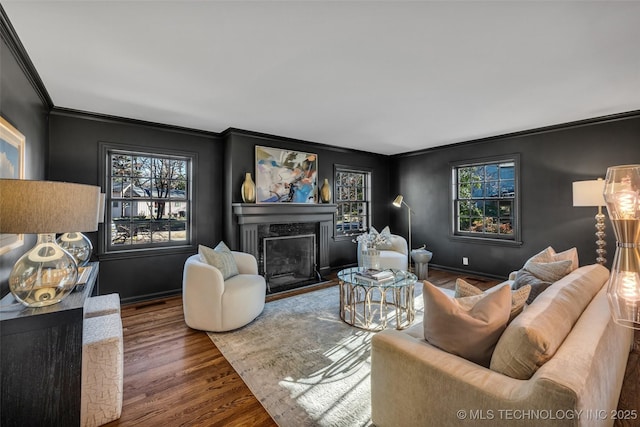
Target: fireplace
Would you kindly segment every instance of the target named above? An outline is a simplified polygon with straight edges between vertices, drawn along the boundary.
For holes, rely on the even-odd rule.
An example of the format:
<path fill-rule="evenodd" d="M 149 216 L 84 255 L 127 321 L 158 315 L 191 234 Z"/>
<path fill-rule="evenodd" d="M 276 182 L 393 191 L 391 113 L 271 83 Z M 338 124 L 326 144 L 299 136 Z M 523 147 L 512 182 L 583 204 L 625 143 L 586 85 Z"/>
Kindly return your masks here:
<path fill-rule="evenodd" d="M 263 252 L 262 263 L 263 273 L 266 279 L 269 292 L 278 292 L 316 282 L 321 278 L 316 269 L 316 234 L 311 234 L 301 235 L 267 237 L 263 238 Z"/>
<path fill-rule="evenodd" d="M 322 276 L 330 272 L 329 257 L 329 243 L 333 229 L 333 219 L 336 205 L 322 204 L 247 204 L 235 203 L 233 208 L 239 231 L 239 250 L 252 254 L 257 258 L 259 273 L 265 276 L 270 294 L 308 285 L 322 280 Z"/>

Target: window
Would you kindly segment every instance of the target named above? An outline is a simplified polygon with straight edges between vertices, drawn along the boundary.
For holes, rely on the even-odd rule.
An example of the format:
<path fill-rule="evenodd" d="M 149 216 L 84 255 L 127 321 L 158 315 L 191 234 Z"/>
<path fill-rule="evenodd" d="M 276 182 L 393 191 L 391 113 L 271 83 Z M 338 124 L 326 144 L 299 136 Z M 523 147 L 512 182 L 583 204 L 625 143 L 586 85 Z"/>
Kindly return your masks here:
<path fill-rule="evenodd" d="M 509 157 L 475 162 L 462 162 L 452 165 L 453 223 L 453 235 L 460 236 L 511 241 L 519 241 L 518 182 L 519 157 L 514 155 Z"/>
<path fill-rule="evenodd" d="M 191 224 L 191 202 L 190 197 L 192 157 L 188 156 L 137 152 L 106 147 L 107 158 L 106 183 L 106 220 L 106 252 L 173 246 L 190 245 Z"/>
<path fill-rule="evenodd" d="M 336 237 L 343 236 L 349 236 L 366 231 L 370 224 L 371 172 L 364 170 L 335 165 L 335 199 L 337 206 L 335 221 L 336 233 Z"/>

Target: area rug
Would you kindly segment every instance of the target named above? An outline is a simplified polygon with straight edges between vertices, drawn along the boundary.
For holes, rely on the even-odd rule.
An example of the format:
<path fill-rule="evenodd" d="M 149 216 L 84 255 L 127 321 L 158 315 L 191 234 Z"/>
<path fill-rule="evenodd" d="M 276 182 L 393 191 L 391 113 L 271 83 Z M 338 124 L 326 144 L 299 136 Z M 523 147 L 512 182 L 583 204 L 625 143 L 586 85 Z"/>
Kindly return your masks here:
<path fill-rule="evenodd" d="M 252 323 L 240 329 L 224 333 L 209 333 L 209 336 L 271 416 L 280 427 L 325 426 L 371 426 L 370 389 L 370 340 L 374 333 L 351 327 L 339 319 L 339 290 L 337 286 L 327 288 L 267 303 L 264 312 Z M 423 309 L 420 283 L 415 286 L 416 323 L 422 321 Z"/>

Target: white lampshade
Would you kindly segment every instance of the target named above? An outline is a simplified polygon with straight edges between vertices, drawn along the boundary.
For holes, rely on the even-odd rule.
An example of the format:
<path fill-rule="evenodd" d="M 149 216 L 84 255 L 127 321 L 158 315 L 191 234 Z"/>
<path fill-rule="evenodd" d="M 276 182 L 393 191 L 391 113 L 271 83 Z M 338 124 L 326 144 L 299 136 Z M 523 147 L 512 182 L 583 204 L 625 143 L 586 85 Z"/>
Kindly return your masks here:
<path fill-rule="evenodd" d="M 596 180 L 592 180 L 573 182 L 573 206 L 576 207 L 587 206 L 592 207 L 605 206 L 605 202 L 603 194 L 605 181 L 601 178 Z"/>

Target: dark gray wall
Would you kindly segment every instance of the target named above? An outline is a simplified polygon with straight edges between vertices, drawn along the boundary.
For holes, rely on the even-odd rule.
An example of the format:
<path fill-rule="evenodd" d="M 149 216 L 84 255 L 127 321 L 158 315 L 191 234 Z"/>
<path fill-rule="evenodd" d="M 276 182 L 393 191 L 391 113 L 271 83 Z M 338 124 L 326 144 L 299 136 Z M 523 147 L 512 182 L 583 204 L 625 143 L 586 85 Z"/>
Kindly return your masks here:
<path fill-rule="evenodd" d="M 373 183 L 372 206 L 373 204 L 372 221 L 373 225 L 380 229 L 389 223 L 391 206 L 389 157 L 361 151 L 349 150 L 318 143 L 314 143 L 252 132 L 232 129 L 224 133 L 226 151 L 225 162 L 226 179 L 224 194 L 225 241 L 238 248 L 237 229 L 231 210 L 231 203 L 242 202 L 240 190 L 246 172 L 250 172 L 255 181 L 255 146 L 259 145 L 314 153 L 318 155 L 318 177 L 321 184 L 326 177 L 333 188 L 334 164 L 351 166 L 371 170 Z M 334 268 L 356 263 L 355 245 L 350 238 L 333 239 L 330 244 L 330 264 Z"/>
<path fill-rule="evenodd" d="M 47 119 L 49 107 L 44 96 L 25 69 L 26 65 L 10 35 L 9 30 L 4 22 L 0 22 L 0 88 L 0 115 L 23 134 L 26 140 L 25 153 L 25 179 L 43 179 L 45 175 L 45 163 L 48 138 Z M 35 235 L 27 235 L 24 245 L 0 256 L 0 295 L 4 296 L 9 292 L 8 283 L 8 277 L 16 261 L 23 254 L 35 244 Z"/>
<path fill-rule="evenodd" d="M 102 254 L 98 243 L 98 235 L 103 229 L 102 225 L 97 233 L 87 233 L 94 244 L 100 263 L 99 290 L 101 294 L 117 292 L 123 301 L 151 298 L 181 292 L 184 259 L 197 251 L 197 244 L 211 245 L 222 238 L 222 212 L 220 201 L 223 188 L 223 144 L 216 134 L 170 128 L 166 126 L 95 116 L 62 110 L 54 109 L 50 117 L 50 149 L 48 178 L 57 181 L 71 181 L 86 184 L 101 185 L 102 181 L 99 175 L 99 162 L 105 160 L 100 158 L 99 142 L 128 144 L 152 149 L 170 149 L 196 153 L 198 161 L 194 168 L 194 194 L 195 208 L 193 212 L 194 245 L 189 249 L 161 251 L 142 251 L 138 253 Z"/>
<path fill-rule="evenodd" d="M 550 245 L 559 250 L 577 246 L 581 265 L 595 263 L 595 215 L 598 208 L 572 207 L 572 182 L 604 177 L 608 166 L 640 162 L 640 112 L 635 112 L 600 120 L 596 120 L 531 132 L 395 156 L 394 161 L 398 179 L 394 188 L 402 194 L 415 212 L 412 221 L 413 246 L 417 247 L 424 243 L 434 253 L 432 264 L 455 270 L 473 272 L 504 278 L 510 271 L 518 269 L 532 255 Z M 449 162 L 487 157 L 519 152 L 521 163 L 521 216 L 522 244 L 519 248 L 488 244 L 461 242 L 450 237 L 450 197 L 451 174 Z M 612 261 L 615 249 L 615 240 L 610 223 L 606 220 L 608 266 Z M 406 211 L 393 213 L 392 221 L 396 230 L 407 230 Z M 462 256 L 470 257 L 469 267 L 462 265 Z"/>

